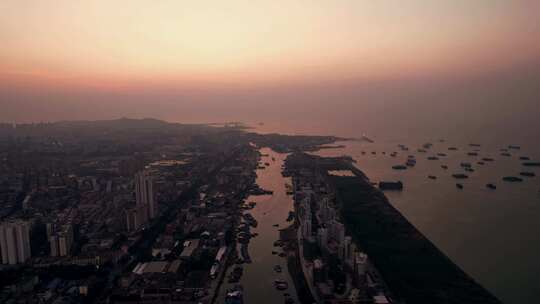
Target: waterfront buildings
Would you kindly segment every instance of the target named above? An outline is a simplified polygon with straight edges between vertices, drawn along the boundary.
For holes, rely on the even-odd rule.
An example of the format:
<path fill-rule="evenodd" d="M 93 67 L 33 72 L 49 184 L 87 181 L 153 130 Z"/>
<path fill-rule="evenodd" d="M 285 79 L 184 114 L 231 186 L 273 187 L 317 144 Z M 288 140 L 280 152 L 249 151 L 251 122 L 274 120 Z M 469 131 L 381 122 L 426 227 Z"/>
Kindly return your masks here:
<path fill-rule="evenodd" d="M 335 197 L 326 181 L 314 171 L 303 169 L 294 172 L 292 179 L 299 230 L 300 258 L 305 278 L 312 294 L 316 302 L 333 301 L 340 299 L 344 303 L 364 302 L 369 303 L 388 303 L 383 301 L 388 293 L 382 280 L 366 255 L 353 241 L 351 236 L 347 235 L 347 230 L 342 221 L 342 217 L 336 208 Z M 356 300 L 349 302 L 343 298 L 352 298 Z M 370 295 L 371 290 L 377 291 Z"/>

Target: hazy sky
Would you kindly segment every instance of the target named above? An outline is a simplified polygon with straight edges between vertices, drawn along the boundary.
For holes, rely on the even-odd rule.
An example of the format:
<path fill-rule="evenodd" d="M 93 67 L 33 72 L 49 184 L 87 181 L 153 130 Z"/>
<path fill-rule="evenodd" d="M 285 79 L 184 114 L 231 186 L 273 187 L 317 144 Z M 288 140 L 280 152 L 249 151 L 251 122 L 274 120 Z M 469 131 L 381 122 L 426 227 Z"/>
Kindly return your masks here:
<path fill-rule="evenodd" d="M 334 91 L 352 83 L 389 82 L 393 84 L 428 79 L 459 79 L 467 76 L 519 73 L 520 67 L 538 66 L 540 59 L 540 1 L 532 0 L 309 0 L 279 1 L 240 0 L 214 1 L 199 0 L 143 1 L 1 0 L 0 8 L 0 104 L 3 108 L 0 120 L 34 120 L 65 119 L 69 116 L 95 118 L 100 116 L 100 111 L 84 105 L 89 102 L 108 108 L 115 115 L 127 114 L 142 115 L 156 103 L 166 108 L 178 104 L 178 111 L 195 103 L 203 110 L 224 104 L 234 105 L 239 96 L 247 103 L 269 102 L 269 96 L 292 97 L 312 87 L 324 91 L 325 86 Z M 148 112 L 153 115 L 164 116 L 169 110 Z M 355 102 L 355 94 L 349 95 L 351 104 Z M 139 107 L 145 111 L 133 112 L 133 107 Z M 31 110 L 40 108 L 49 110 L 42 112 Z"/>

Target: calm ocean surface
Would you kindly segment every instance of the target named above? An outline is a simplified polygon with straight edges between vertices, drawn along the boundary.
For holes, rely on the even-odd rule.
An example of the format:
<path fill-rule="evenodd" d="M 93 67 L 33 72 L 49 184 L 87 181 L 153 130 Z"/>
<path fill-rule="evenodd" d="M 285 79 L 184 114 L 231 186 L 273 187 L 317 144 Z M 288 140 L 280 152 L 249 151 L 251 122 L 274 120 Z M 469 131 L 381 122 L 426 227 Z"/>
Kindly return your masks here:
<path fill-rule="evenodd" d="M 540 168 L 524 167 L 518 157 L 526 156 L 535 161 L 540 161 L 540 143 L 529 139 L 536 137 L 531 133 L 520 136 L 490 130 L 486 136 L 453 130 L 454 134 L 428 136 L 415 134 L 402 130 L 389 129 L 366 133 L 376 142 L 345 142 L 346 148 L 322 150 L 318 154 L 328 156 L 350 154 L 357 162 L 357 166 L 374 182 L 385 180 L 401 180 L 404 184 L 403 192 L 385 192 L 392 204 L 435 244 L 469 274 L 506 303 L 535 303 L 540 297 L 540 291 L 537 287 L 540 277 Z M 264 126 L 254 121 L 255 131 L 262 133 L 317 134 L 351 137 L 360 137 L 364 131 L 349 126 L 333 127 L 324 121 L 316 125 L 307 125 L 264 122 Z M 502 176 L 518 176 L 521 171 L 533 171 L 538 177 L 525 177 L 522 183 L 502 182 Z M 415 155 L 417 166 L 402 171 L 392 170 L 391 166 L 404 163 L 409 155 Z M 521 150 L 510 150 L 511 156 L 500 156 L 500 149 L 510 145 L 521 145 Z M 465 172 L 460 166 L 460 162 L 471 162 L 475 172 Z M 416 150 L 429 141 L 434 146 L 426 153 L 420 153 Z M 469 179 L 456 181 L 451 175 L 455 173 L 468 173 Z M 428 160 L 427 157 L 439 153 L 448 154 L 438 160 Z M 494 162 L 486 162 L 483 166 L 476 163 L 485 157 L 493 158 Z M 496 191 L 485 188 L 487 183 L 496 183 Z M 475 149 L 479 149 L 477 157 L 466 155 Z M 400 151 L 398 144 L 406 145 L 410 151 Z M 465 185 L 462 190 L 456 188 L 457 181 Z M 480 143 L 482 147 L 470 147 L 470 143 Z M 399 152 L 395 158 L 388 155 L 394 151 Z M 458 151 L 449 151 L 448 147 L 457 147 Z M 429 179 L 427 175 L 435 175 L 437 179 Z M 448 170 L 443 169 L 440 165 L 448 165 Z"/>

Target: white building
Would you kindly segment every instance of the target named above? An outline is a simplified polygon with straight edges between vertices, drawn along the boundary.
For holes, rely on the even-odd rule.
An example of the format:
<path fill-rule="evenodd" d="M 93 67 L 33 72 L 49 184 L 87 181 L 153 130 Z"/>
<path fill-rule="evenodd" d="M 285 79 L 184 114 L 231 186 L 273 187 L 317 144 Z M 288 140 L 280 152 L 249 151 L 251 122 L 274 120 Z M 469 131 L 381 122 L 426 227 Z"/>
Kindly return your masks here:
<path fill-rule="evenodd" d="M 30 242 L 30 234 L 31 226 L 29 222 L 19 220 L 4 222 L 0 225 L 0 248 L 3 264 L 14 264 L 23 263 L 31 257 Z"/>

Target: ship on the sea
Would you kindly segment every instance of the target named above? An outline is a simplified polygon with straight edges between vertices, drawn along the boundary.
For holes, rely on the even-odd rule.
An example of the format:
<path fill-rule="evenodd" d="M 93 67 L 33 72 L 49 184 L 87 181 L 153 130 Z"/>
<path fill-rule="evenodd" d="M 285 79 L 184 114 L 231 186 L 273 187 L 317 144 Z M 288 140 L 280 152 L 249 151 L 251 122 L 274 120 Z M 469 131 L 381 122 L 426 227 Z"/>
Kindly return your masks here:
<path fill-rule="evenodd" d="M 242 304 L 244 303 L 243 296 L 243 289 L 241 285 L 235 285 L 234 287 L 228 290 L 225 299 L 225 303 L 228 304 Z"/>
<path fill-rule="evenodd" d="M 392 182 L 394 181 L 383 181 L 379 182 L 379 189 L 382 190 L 402 190 L 403 188 L 403 183 L 400 181 Z"/>
<path fill-rule="evenodd" d="M 363 135 L 362 133 L 361 139 L 370 143 L 375 143 L 373 142 L 375 141 L 370 138 L 364 133 Z"/>

